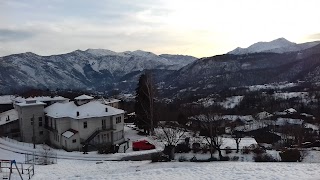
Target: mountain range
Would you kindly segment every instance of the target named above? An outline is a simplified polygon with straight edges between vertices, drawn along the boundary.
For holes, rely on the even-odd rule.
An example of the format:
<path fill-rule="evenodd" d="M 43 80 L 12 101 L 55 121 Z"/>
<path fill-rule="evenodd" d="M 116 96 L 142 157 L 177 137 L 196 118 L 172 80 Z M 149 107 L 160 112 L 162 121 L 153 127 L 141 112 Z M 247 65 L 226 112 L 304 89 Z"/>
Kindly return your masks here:
<path fill-rule="evenodd" d="M 153 53 L 139 50 L 135 51 L 129 51 L 117 53 L 109 50 L 99 49 L 89 49 L 84 51 L 78 50 L 65 54 L 46 56 L 40 56 L 31 52 L 5 56 L 0 58 L 0 89 L 2 93 L 9 93 L 28 88 L 57 89 L 72 89 L 91 90 L 101 92 L 106 92 L 117 89 L 125 93 L 132 93 L 136 87 L 139 76 L 146 70 L 152 70 L 158 87 L 159 94 L 170 98 L 186 96 L 204 95 L 225 90 L 231 87 L 238 87 L 270 83 L 304 81 L 313 82 L 318 82 L 320 79 L 320 42 L 312 42 L 300 44 L 293 43 L 283 38 L 280 38 L 270 42 L 259 42 L 252 45 L 245 49 L 233 50 L 226 54 L 203 58 L 198 59 L 192 56 L 174 55 L 165 54 L 161 55 L 157 55 Z"/>
<path fill-rule="evenodd" d="M 152 53 L 139 50 L 130 52 L 129 51 L 118 53 L 109 50 L 99 49 L 89 49 L 85 51 L 77 50 L 66 54 L 47 56 L 40 56 L 30 52 L 19 54 L 14 54 L 0 58 L 0 90 L 5 93 L 27 88 L 72 89 L 107 91 L 113 89 L 121 88 L 121 90 L 134 89 L 139 76 L 144 70 L 153 69 L 162 74 L 176 70 L 190 63 L 194 62 L 197 58 L 191 56 L 175 55 L 157 55 Z M 156 77 L 162 77 L 160 75 Z M 132 88 L 127 88 L 132 86 Z"/>

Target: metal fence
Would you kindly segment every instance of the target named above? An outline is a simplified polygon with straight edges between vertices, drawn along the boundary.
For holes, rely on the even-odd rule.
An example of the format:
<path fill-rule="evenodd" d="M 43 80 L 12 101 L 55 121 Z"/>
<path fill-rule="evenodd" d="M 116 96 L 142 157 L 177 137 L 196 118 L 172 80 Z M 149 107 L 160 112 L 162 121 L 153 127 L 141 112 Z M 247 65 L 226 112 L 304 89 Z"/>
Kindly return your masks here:
<path fill-rule="evenodd" d="M 39 165 L 43 165 L 56 164 L 57 162 L 57 154 L 56 152 L 46 151 L 41 151 L 41 152 L 29 154 L 25 154 L 25 163 L 29 163 Z"/>

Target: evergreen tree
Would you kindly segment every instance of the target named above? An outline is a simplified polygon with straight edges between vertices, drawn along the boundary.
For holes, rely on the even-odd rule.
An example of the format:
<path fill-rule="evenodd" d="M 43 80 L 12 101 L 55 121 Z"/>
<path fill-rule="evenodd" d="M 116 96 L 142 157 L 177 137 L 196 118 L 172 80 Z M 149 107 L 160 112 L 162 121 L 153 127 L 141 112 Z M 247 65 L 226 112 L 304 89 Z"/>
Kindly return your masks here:
<path fill-rule="evenodd" d="M 154 109 L 154 101 L 155 87 L 153 83 L 151 73 L 146 73 L 142 74 L 139 79 L 138 85 L 136 89 L 136 96 L 135 101 L 136 99 L 135 106 L 136 120 L 136 124 L 140 129 L 144 129 L 145 133 L 152 134 L 154 129 L 155 124 Z"/>

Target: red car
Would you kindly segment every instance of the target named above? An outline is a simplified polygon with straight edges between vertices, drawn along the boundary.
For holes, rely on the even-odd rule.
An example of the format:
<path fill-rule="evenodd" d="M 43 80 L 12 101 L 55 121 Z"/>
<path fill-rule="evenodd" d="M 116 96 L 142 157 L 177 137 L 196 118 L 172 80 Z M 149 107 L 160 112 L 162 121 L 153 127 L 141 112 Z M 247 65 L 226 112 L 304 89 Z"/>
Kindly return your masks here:
<path fill-rule="evenodd" d="M 134 151 L 145 150 L 155 149 L 155 146 L 147 141 L 148 140 L 143 140 L 139 141 L 136 141 L 132 143 L 132 148 Z"/>

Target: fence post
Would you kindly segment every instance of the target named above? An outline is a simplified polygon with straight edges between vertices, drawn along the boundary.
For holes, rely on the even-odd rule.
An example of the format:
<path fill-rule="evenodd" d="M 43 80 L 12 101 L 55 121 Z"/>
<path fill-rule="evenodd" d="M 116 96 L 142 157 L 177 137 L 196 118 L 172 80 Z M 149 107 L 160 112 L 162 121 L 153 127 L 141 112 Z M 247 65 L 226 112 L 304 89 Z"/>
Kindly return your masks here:
<path fill-rule="evenodd" d="M 24 174 L 23 166 L 22 162 L 21 164 L 22 174 Z"/>

